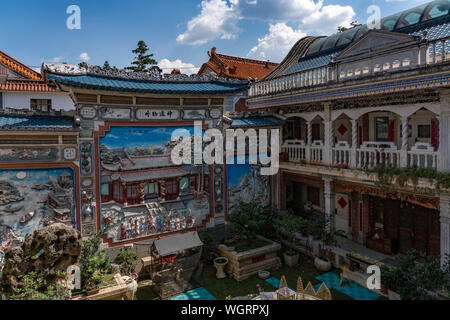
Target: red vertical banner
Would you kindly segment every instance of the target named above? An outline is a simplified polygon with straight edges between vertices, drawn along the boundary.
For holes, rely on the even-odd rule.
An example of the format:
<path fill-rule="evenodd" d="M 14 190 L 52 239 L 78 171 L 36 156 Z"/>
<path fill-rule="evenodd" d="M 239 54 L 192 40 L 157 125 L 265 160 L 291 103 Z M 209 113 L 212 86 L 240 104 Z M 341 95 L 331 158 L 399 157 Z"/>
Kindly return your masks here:
<path fill-rule="evenodd" d="M 360 202 L 360 206 L 359 210 L 360 208 L 359 216 L 360 228 L 360 232 L 364 231 L 363 230 L 363 204 L 364 203 Z"/>
<path fill-rule="evenodd" d="M 388 131 L 389 138 L 389 142 L 395 142 L 395 123 L 394 121 L 390 121 L 390 123 Z"/>
<path fill-rule="evenodd" d="M 435 120 L 434 119 L 431 123 L 431 144 L 434 148 L 436 152 L 437 151 L 439 147 L 439 127 Z"/>

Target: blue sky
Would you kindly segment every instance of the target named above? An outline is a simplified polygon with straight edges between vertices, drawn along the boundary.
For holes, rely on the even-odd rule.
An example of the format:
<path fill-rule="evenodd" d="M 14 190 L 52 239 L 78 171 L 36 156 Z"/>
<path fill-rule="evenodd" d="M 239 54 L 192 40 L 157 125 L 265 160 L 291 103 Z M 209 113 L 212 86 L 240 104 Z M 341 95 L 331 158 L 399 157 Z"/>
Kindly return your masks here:
<path fill-rule="evenodd" d="M 193 127 L 174 126 L 160 127 L 155 127 L 131 126 L 129 127 L 111 127 L 110 131 L 104 137 L 100 139 L 100 143 L 112 148 L 121 148 L 125 146 L 127 148 L 134 148 L 136 147 L 147 148 L 151 145 L 161 147 L 165 147 L 166 142 L 171 141 L 172 133 L 179 129 L 188 131 L 192 134 L 194 131 Z"/>
<path fill-rule="evenodd" d="M 146 40 L 160 65 L 168 73 L 172 67 L 180 67 L 185 74 L 195 72 L 208 58 L 207 53 L 214 45 L 219 53 L 280 62 L 295 42 L 305 35 L 328 34 L 334 33 L 338 25 L 345 25 L 354 20 L 365 24 L 369 16 L 366 11 L 369 6 L 375 5 L 380 8 L 382 17 L 428 2 L 421 0 L 269 0 L 89 0 L 3 0 L 0 12 L 1 29 L 0 27 L 1 50 L 30 66 L 37 67 L 44 61 L 78 63 L 84 60 L 92 64 L 102 65 L 105 60 L 120 68 L 128 66 L 133 59 L 131 51 L 139 40 Z M 81 10 L 81 30 L 68 30 L 65 22 L 69 16 L 66 12 L 69 5 L 78 5 Z"/>

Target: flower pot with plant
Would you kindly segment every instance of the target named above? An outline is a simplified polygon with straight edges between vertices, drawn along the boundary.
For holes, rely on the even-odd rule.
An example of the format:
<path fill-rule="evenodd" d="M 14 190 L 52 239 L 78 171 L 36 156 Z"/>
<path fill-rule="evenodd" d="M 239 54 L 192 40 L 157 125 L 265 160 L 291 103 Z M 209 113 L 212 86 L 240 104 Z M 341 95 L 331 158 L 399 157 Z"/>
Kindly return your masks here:
<path fill-rule="evenodd" d="M 83 244 L 81 254 L 80 263 L 82 286 L 88 294 L 93 294 L 98 293 L 101 284 L 105 276 L 110 269 L 110 262 L 105 251 L 101 251 L 100 248 L 101 239 L 98 233 L 83 241 Z"/>
<path fill-rule="evenodd" d="M 299 258 L 299 254 L 292 247 L 295 246 L 296 233 L 300 228 L 300 222 L 301 220 L 289 211 L 283 211 L 278 213 L 274 221 L 277 227 L 285 231 L 289 239 L 289 248 L 284 254 L 284 259 L 287 266 L 292 267 L 298 265 Z"/>
<path fill-rule="evenodd" d="M 438 295 L 435 293 L 444 290 L 448 292 L 450 286 L 450 272 L 444 268 L 441 268 L 440 263 L 437 259 L 423 254 L 418 254 L 414 249 L 405 254 L 396 257 L 397 267 L 383 265 L 381 269 L 382 283 L 388 290 L 388 295 L 391 300 L 420 300 L 424 300 L 437 299 Z M 421 258 L 421 262 L 416 261 L 419 256 Z"/>

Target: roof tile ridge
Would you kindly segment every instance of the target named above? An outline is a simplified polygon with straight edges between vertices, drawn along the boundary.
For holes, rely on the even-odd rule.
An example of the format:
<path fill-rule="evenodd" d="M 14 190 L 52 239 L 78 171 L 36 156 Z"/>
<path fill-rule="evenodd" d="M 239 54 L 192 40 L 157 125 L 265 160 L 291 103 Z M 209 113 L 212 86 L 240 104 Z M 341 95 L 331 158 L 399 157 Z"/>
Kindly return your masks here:
<path fill-rule="evenodd" d="M 33 79 L 37 80 L 42 79 L 42 75 L 36 71 L 10 56 L 4 52 L 0 50 L 0 57 L 2 57 L 5 59 L 10 61 L 13 65 L 9 65 L 9 66 L 14 68 L 15 71 L 25 76 L 30 77 Z M 28 72 L 24 72 L 23 70 L 19 69 L 21 68 L 26 70 Z M 16 68 L 19 66 L 20 68 Z"/>

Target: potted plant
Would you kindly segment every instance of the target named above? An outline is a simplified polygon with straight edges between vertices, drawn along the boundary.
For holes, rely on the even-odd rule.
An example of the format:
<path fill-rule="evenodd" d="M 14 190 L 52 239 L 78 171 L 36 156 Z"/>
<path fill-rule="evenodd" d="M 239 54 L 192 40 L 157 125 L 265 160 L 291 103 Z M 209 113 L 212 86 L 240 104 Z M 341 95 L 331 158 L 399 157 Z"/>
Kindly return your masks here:
<path fill-rule="evenodd" d="M 437 299 L 437 291 L 448 290 L 449 286 L 449 274 L 447 270 L 442 269 L 438 260 L 423 254 L 419 255 L 415 250 L 411 250 L 407 254 L 396 257 L 398 267 L 392 267 L 383 265 L 381 269 L 382 283 L 388 291 L 388 295 L 391 300 L 424 300 Z M 421 262 L 416 261 L 419 256 L 421 258 Z"/>
<path fill-rule="evenodd" d="M 230 216 L 229 214 L 228 220 L 232 225 L 233 231 L 237 234 L 239 239 L 244 240 L 250 241 L 255 238 L 258 233 L 262 230 L 269 216 L 267 213 L 266 208 L 261 206 L 256 203 L 243 203 L 241 202 L 238 209 L 234 210 Z"/>
<path fill-rule="evenodd" d="M 293 248 L 294 244 L 295 246 L 296 233 L 299 229 L 299 218 L 294 216 L 291 212 L 287 211 L 283 211 L 278 213 L 274 221 L 278 228 L 284 230 L 287 234 L 289 238 L 290 245 L 288 250 L 284 254 L 284 259 L 287 266 L 292 267 L 297 266 L 299 259 L 299 255 Z"/>
<path fill-rule="evenodd" d="M 117 259 L 119 264 L 122 275 L 132 275 L 134 279 L 135 277 L 136 279 L 135 268 L 139 260 L 139 258 L 135 252 L 130 249 L 126 249 L 119 252 Z"/>
<path fill-rule="evenodd" d="M 319 256 L 315 257 L 314 264 L 317 270 L 318 269 L 320 271 L 327 272 L 331 270 L 332 268 L 332 264 L 329 258 L 331 256 L 332 252 L 329 250 L 325 249 L 321 249 L 321 253 Z"/>
<path fill-rule="evenodd" d="M 95 234 L 86 240 L 84 240 L 81 252 L 80 263 L 82 287 L 85 289 L 88 295 L 97 293 L 104 278 L 104 277 L 110 269 L 110 262 L 105 251 L 99 251 L 101 239 L 99 234 Z"/>
<path fill-rule="evenodd" d="M 214 239 L 210 232 L 208 230 L 203 234 L 202 239 L 203 244 L 202 255 L 202 260 L 207 264 L 211 264 L 215 257 L 215 246 Z"/>

